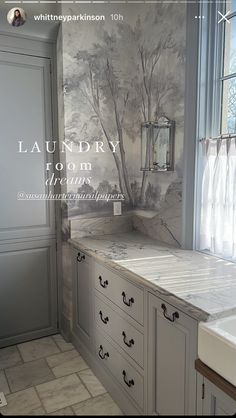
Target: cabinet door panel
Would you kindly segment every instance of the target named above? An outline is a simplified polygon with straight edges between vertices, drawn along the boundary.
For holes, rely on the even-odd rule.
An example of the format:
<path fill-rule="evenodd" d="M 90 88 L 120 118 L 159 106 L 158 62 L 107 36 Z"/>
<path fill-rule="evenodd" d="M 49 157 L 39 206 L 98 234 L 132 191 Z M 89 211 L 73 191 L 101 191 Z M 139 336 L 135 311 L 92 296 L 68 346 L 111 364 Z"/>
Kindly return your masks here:
<path fill-rule="evenodd" d="M 49 173 L 46 169 L 46 163 L 53 163 L 53 154 L 47 153 L 45 147 L 45 141 L 52 138 L 51 106 L 50 87 L 50 59 L 10 53 L 0 52 L 0 78 L 5 81 L 1 83 L 1 95 L 4 99 L 4 104 L 1 108 L 0 117 L 1 134 L 0 139 L 0 161 L 1 171 L 4 175 L 4 181 L 0 181 L 1 206 L 0 229 L 0 240 L 19 239 L 32 237 L 55 235 L 54 201 L 41 199 L 36 196 L 55 192 L 53 187 L 46 185 L 46 180 Z M 38 147 L 31 153 L 36 140 Z M 25 194 L 32 195 L 32 199 L 27 199 Z M 19 146 L 18 141 L 23 141 L 21 150 Z"/>
<path fill-rule="evenodd" d="M 205 396 L 203 402 L 203 415 L 211 416 L 231 416 L 236 414 L 236 402 L 232 399 L 226 394 L 212 383 L 204 378 L 205 391 Z"/>
<path fill-rule="evenodd" d="M 148 360 L 148 396 L 149 414 L 166 415 L 196 415 L 196 374 L 194 364 L 197 354 L 197 322 L 164 301 L 150 294 L 149 297 L 149 317 L 148 321 L 149 325 Z M 175 312 L 179 314 L 178 318 L 172 317 Z M 174 318 L 174 322 L 169 321 L 166 317 L 170 319 Z M 164 303 L 166 311 L 162 308 Z"/>
<path fill-rule="evenodd" d="M 56 294 L 57 290 L 56 273 L 55 244 L 55 240 L 50 240 L 46 241 L 42 241 L 0 245 L 0 269 L 1 273 L 0 282 L 0 347 L 9 345 L 50 334 L 57 331 L 57 299 Z"/>
<path fill-rule="evenodd" d="M 157 318 L 157 341 L 156 354 L 157 358 L 156 371 L 156 399 L 158 411 L 160 415 L 171 414 L 181 415 L 185 409 L 185 393 L 186 357 L 186 334 L 184 329 L 178 328 L 167 322 L 162 318 Z"/>
<path fill-rule="evenodd" d="M 91 329 L 91 275 L 92 263 L 91 258 L 84 254 L 80 252 L 78 257 L 78 251 L 74 251 L 73 261 L 74 267 L 73 272 L 73 329 L 76 334 L 82 339 L 84 343 L 88 346 L 90 345 Z"/>

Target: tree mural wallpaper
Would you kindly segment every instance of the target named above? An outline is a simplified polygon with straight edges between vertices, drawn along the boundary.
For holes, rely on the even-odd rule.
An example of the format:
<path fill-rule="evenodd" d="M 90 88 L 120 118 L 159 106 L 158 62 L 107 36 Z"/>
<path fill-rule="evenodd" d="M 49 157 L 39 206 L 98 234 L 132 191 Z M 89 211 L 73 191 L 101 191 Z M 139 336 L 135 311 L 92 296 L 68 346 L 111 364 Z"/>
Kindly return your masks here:
<path fill-rule="evenodd" d="M 91 185 L 80 186 L 79 190 L 88 187 L 92 191 L 103 190 L 111 193 L 119 191 L 125 196 L 123 210 L 139 208 L 159 211 L 165 204 L 166 191 L 178 189 L 177 197 L 178 205 L 181 200 L 181 176 L 183 141 L 185 46 L 185 8 L 175 8 L 170 4 L 138 5 L 134 10 L 133 5 L 123 22 L 100 22 L 91 26 L 71 24 L 63 26 L 63 44 L 66 45 L 64 54 L 63 69 L 65 128 L 65 138 L 76 143 L 82 140 L 93 144 L 94 140 L 104 141 L 108 151 L 102 155 L 90 151 L 89 158 L 93 168 Z M 140 171 L 141 157 L 141 122 L 155 120 L 164 115 L 176 122 L 175 152 L 175 171 L 167 173 L 149 173 Z M 105 202 L 80 202 L 72 201 L 68 203 L 70 216 L 75 216 L 83 213 L 111 211 L 112 206 Z M 116 154 L 112 152 L 110 141 L 119 141 Z M 73 157 L 79 160 L 81 156 Z M 79 191 L 77 186 L 73 191 Z M 68 155 L 68 161 L 72 157 Z"/>

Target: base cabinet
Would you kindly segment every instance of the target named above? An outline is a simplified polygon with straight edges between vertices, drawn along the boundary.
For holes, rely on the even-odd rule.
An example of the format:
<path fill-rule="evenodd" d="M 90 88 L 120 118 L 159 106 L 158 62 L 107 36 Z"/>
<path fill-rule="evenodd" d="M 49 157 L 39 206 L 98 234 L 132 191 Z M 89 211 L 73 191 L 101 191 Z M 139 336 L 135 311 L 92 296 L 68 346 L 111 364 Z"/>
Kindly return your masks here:
<path fill-rule="evenodd" d="M 153 294 L 146 288 L 135 282 L 125 278 L 124 271 L 121 275 L 111 268 L 99 263 L 91 257 L 78 250 L 74 250 L 73 262 L 74 266 L 73 293 L 73 321 L 72 340 L 91 368 L 110 393 L 122 411 L 128 415 L 196 415 L 196 374 L 194 362 L 197 357 L 197 321 Z"/>
<path fill-rule="evenodd" d="M 148 414 L 155 415 L 196 415 L 196 373 L 193 365 L 197 355 L 197 322 L 172 306 L 151 294 L 150 293 L 148 302 L 149 308 L 149 317 L 148 322 L 149 326 L 148 357 L 148 394 L 149 398 L 148 403 Z"/>
<path fill-rule="evenodd" d="M 92 281 L 92 267 L 93 265 L 91 257 L 87 256 L 83 252 L 76 250 L 78 251 L 74 251 L 73 258 L 73 331 L 77 336 L 86 346 L 89 350 L 92 346 L 92 301 L 91 297 Z"/>
<path fill-rule="evenodd" d="M 197 392 L 198 404 L 198 415 L 209 416 L 213 415 L 214 416 L 231 416 L 236 415 L 236 401 L 230 397 L 220 389 L 207 379 L 198 373 L 197 380 L 198 378 L 198 388 Z"/>

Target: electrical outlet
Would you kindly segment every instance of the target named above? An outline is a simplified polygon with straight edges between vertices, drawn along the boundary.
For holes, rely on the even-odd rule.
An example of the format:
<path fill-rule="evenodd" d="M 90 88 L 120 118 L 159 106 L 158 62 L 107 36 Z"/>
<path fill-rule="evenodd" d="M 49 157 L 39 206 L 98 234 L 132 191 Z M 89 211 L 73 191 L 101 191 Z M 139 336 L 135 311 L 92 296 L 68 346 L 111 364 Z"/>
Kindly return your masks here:
<path fill-rule="evenodd" d="M 7 402 L 5 396 L 3 392 L 0 392 L 0 408 L 6 406 L 7 404 Z"/>
<path fill-rule="evenodd" d="M 120 202 L 113 202 L 113 212 L 114 216 L 117 216 L 122 214 L 122 203 Z"/>

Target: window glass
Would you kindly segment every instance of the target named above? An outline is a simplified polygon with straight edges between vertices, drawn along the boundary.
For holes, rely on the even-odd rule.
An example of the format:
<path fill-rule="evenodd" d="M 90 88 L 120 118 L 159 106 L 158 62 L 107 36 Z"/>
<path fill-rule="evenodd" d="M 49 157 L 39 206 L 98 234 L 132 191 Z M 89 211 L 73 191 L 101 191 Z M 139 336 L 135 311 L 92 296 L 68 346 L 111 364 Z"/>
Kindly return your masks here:
<path fill-rule="evenodd" d="M 230 9 L 231 13 L 232 12 L 236 11 L 236 0 L 231 0 Z"/>
<path fill-rule="evenodd" d="M 230 23 L 225 22 L 225 33 L 224 52 L 224 76 L 230 75 L 231 74 L 236 73 L 236 17 L 234 17 L 229 20 Z"/>
<path fill-rule="evenodd" d="M 231 134 L 236 132 L 236 78 L 232 78 L 223 82 L 223 88 L 222 111 L 222 130 L 221 128 L 222 133 L 231 133 Z"/>

